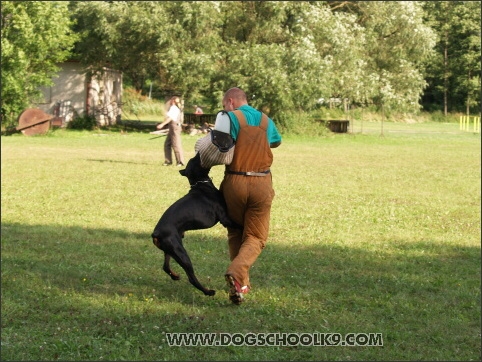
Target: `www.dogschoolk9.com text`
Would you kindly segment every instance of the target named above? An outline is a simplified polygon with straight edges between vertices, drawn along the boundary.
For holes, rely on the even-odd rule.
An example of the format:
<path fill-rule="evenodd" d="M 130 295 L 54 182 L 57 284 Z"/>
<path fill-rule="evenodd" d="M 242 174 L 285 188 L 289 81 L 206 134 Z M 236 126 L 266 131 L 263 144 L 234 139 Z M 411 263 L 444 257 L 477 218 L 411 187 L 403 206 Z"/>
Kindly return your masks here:
<path fill-rule="evenodd" d="M 335 333 L 232 333 L 166 333 L 166 339 L 169 346 L 279 346 L 283 347 L 288 346 L 320 346 L 324 347 L 333 346 L 341 346 L 366 347 L 383 346 L 383 338 L 382 333 L 349 333 L 345 334 Z"/>

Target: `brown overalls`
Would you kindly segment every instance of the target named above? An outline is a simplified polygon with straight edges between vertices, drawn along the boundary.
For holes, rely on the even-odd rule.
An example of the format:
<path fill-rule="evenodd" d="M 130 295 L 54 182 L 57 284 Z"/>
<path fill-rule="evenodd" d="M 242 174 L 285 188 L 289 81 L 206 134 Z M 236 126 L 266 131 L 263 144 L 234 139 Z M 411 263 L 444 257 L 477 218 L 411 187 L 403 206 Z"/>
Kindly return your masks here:
<path fill-rule="evenodd" d="M 243 230 L 228 228 L 228 240 L 231 263 L 228 268 L 226 274 L 232 275 L 242 286 L 246 285 L 250 287 L 249 278 L 249 269 L 254 263 L 264 247 L 268 236 L 271 205 L 275 194 L 272 185 L 272 178 L 269 168 L 272 164 L 273 156 L 267 138 L 268 117 L 263 113 L 260 126 L 249 126 L 242 112 L 238 110 L 234 112 L 239 120 L 240 128 L 237 139 L 232 163 L 227 167 L 224 179 L 220 186 L 227 204 L 229 216 L 237 223 L 244 226 Z M 254 173 L 254 175 L 246 175 L 246 173 Z"/>

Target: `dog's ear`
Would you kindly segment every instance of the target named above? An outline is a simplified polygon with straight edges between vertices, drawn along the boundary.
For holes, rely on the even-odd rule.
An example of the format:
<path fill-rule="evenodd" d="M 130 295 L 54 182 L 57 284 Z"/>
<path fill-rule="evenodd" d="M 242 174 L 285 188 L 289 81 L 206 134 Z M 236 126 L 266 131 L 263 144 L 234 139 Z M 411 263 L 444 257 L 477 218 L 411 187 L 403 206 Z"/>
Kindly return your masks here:
<path fill-rule="evenodd" d="M 186 176 L 186 171 L 184 168 L 183 170 L 179 170 L 179 172 L 182 176 Z"/>

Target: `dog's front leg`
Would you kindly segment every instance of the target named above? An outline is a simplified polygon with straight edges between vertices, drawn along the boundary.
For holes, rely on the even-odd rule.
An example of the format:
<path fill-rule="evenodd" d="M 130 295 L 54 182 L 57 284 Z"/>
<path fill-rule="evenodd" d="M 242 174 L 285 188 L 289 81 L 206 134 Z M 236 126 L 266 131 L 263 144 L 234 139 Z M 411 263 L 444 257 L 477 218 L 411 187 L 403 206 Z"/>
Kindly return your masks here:
<path fill-rule="evenodd" d="M 227 228 L 228 227 L 241 230 L 243 229 L 243 226 L 239 224 L 230 218 L 226 207 L 225 204 L 220 202 L 217 209 L 216 214 L 217 217 L 219 221 L 223 226 Z"/>
<path fill-rule="evenodd" d="M 227 228 L 228 227 L 241 230 L 244 228 L 242 227 L 244 226 L 240 225 L 234 221 L 225 213 L 226 214 L 221 214 L 220 218 L 220 222 L 223 226 Z"/>

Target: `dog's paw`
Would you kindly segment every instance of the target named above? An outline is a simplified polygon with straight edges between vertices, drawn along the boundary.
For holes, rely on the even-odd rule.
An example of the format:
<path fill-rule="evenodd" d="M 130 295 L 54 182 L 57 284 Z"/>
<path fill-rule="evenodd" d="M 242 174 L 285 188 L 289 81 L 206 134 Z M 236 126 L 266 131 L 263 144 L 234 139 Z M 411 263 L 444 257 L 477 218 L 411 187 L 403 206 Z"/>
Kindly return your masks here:
<path fill-rule="evenodd" d="M 215 290 L 206 290 L 204 293 L 205 295 L 210 296 L 214 296 L 216 292 Z"/>
<path fill-rule="evenodd" d="M 169 274 L 172 280 L 180 280 L 180 276 L 177 274 L 172 272 L 170 273 Z"/>

